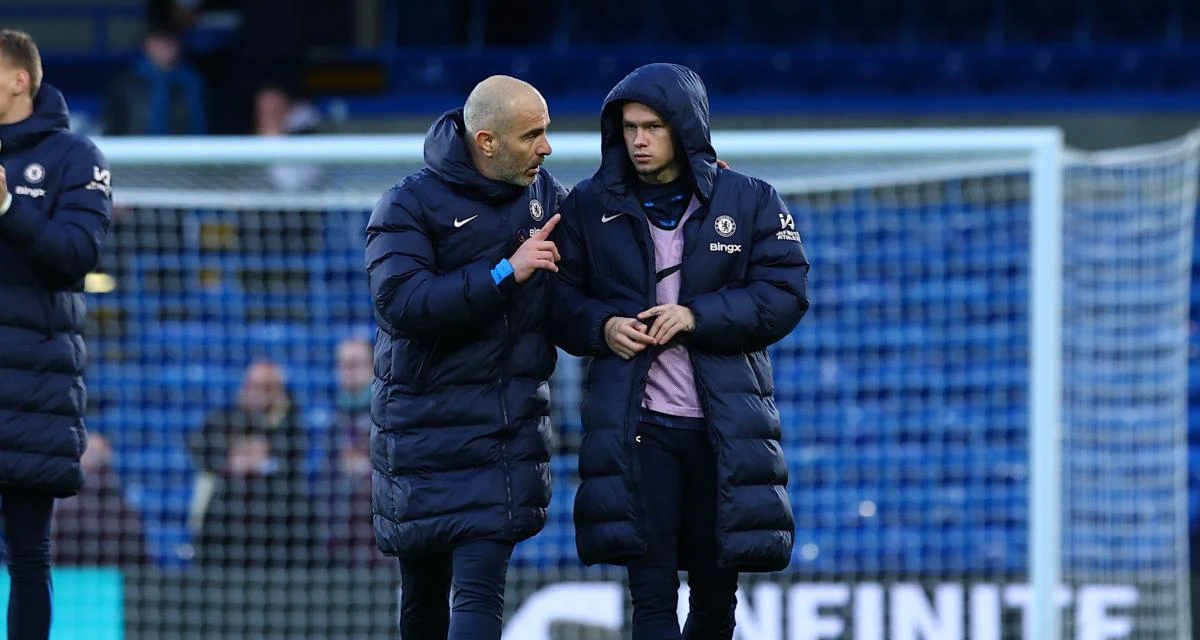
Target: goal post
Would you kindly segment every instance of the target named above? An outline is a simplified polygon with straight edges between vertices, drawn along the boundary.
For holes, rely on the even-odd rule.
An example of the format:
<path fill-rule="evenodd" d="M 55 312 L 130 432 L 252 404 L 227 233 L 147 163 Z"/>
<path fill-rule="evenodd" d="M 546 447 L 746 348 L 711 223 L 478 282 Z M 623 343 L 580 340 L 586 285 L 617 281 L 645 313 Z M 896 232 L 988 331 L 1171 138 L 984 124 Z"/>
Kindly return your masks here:
<path fill-rule="evenodd" d="M 1168 306 L 1163 319 L 1187 307 L 1186 273 L 1171 271 L 1190 261 L 1198 138 L 1133 151 L 1085 154 L 1069 151 L 1057 128 L 965 128 L 961 129 L 789 130 L 717 131 L 711 137 L 721 160 L 772 183 L 796 213 L 812 262 L 813 309 L 795 334 L 772 350 L 797 522 L 796 554 L 780 585 L 845 581 L 851 589 L 827 602 L 857 612 L 873 610 L 872 584 L 880 584 L 879 616 L 848 613 L 841 624 L 862 639 L 958 629 L 967 637 L 1075 638 L 1087 624 L 1071 579 L 1082 575 L 1064 541 L 1103 539 L 1105 527 L 1121 527 L 1128 497 L 1112 489 L 1092 490 L 1065 469 L 1064 442 L 1102 446 L 1064 431 L 1109 428 L 1084 403 L 1064 400 L 1064 386 L 1112 382 L 1066 382 L 1074 365 L 1103 369 L 1100 350 L 1064 352 L 1065 333 L 1094 333 L 1093 316 L 1063 306 L 1090 286 L 1117 306 L 1129 283 L 1091 280 L 1070 290 L 1072 268 L 1093 274 L 1120 259 L 1066 243 L 1071 215 L 1099 216 L 1110 225 L 1075 221 L 1100 234 L 1153 227 L 1154 240 L 1133 246 L 1163 253 L 1145 258 L 1161 299 L 1127 304 Z M 354 249 L 367 214 L 385 188 L 423 164 L 422 135 L 334 135 L 279 138 L 97 138 L 112 167 L 114 204 L 129 213 L 113 227 L 144 285 L 120 304 L 150 307 L 140 329 L 168 326 L 154 295 L 173 299 L 222 269 L 240 270 L 241 288 L 297 297 L 277 302 L 287 320 L 247 309 L 262 301 L 213 294 L 179 302 L 237 307 L 239 315 L 186 310 L 191 327 L 211 326 L 230 335 L 202 377 L 222 376 L 212 397 L 181 392 L 173 416 L 198 416 L 228 397 L 235 357 L 244 353 L 242 317 L 302 333 L 275 338 L 280 356 L 307 359 L 312 371 L 330 364 L 325 329 L 368 326 L 370 301 L 355 278 Z M 555 496 L 546 533 L 518 547 L 510 583 L 522 626 L 505 637 L 549 637 L 550 613 L 542 621 L 521 603 L 565 594 L 570 583 L 619 579 L 619 572 L 582 568 L 573 555 L 571 515 L 579 362 L 564 357 L 556 374 L 555 414 L 562 451 L 553 465 Z M 1186 486 L 1171 486 L 1186 470 L 1186 457 L 1167 450 L 1186 434 L 1186 415 L 1177 413 L 1159 420 L 1154 458 L 1135 471 L 1172 510 L 1149 529 L 1121 538 L 1186 562 Z M 1139 585 L 1138 559 L 1150 553 L 1139 546 L 1085 577 L 1087 584 L 1132 583 L 1158 600 L 1126 604 L 1135 638 L 1165 638 L 1189 631 L 1187 583 Z M 268 255 L 177 255 L 176 231 L 155 227 L 164 215 L 195 237 L 227 241 L 240 215 L 267 221 L 282 235 L 343 236 L 334 249 L 328 240 L 257 241 Z M 118 385 L 142 384 L 101 326 L 93 354 L 99 395 L 118 405 L 92 421 L 116 430 L 140 401 Z M 744 583 L 738 632 L 743 640 L 785 640 L 810 601 L 796 604 L 803 590 L 787 590 L 778 621 L 764 620 L 758 599 L 771 597 L 769 575 Z M 547 168 L 569 188 L 599 164 L 599 137 L 595 133 L 551 132 Z M 1154 359 L 1158 403 L 1186 403 L 1186 360 Z M 1128 358 L 1153 347 L 1186 349 L 1186 332 L 1128 339 Z M 270 275 L 310 256 L 321 272 L 299 289 Z M 571 638 L 606 638 L 608 613 L 594 611 Z M 1139 306 L 1103 315 L 1104 330 L 1121 331 Z M 177 553 L 186 534 L 162 536 L 158 562 Z M 896 583 L 921 584 L 921 607 L 902 611 L 912 595 Z M 1105 386 L 1097 401 L 1121 401 L 1123 391 Z M 938 589 L 952 583 L 960 590 L 957 608 Z M 330 390 L 334 384 L 307 372 L 313 390 Z M 126 482 L 151 485 L 158 479 L 130 474 Z M 1187 233 L 1187 244 L 1169 245 L 1170 233 Z M 1071 240 L 1108 246 L 1113 236 Z M 1062 585 L 1076 598 L 1065 616 Z M 134 335 L 124 326 L 121 341 L 158 340 Z M 147 621 L 149 635 L 173 637 Z M 218 318 L 209 326 L 191 320 L 202 315 Z M 1082 502 L 1092 511 L 1072 516 Z M 122 260 L 110 255 L 102 269 Z"/>
<path fill-rule="evenodd" d="M 1032 589 L 1031 619 L 1035 637 L 1055 638 L 1062 636 L 1062 627 L 1058 618 L 1057 593 L 1061 575 L 1062 515 L 1061 486 L 1062 401 L 1063 265 L 1063 139 L 1060 131 L 1043 132 L 1031 153 L 1031 286 L 1030 316 L 1031 330 L 1030 361 L 1030 519 L 1031 537 L 1029 570 Z"/>

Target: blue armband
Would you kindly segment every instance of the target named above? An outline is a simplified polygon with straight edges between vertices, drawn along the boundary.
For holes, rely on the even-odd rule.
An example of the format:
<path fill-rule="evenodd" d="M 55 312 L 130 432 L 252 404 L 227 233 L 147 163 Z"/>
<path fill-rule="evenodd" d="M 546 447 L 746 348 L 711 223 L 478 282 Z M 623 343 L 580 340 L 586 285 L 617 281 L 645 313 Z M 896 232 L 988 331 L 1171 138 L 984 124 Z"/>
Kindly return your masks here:
<path fill-rule="evenodd" d="M 514 271 L 511 265 L 507 259 L 502 259 L 491 271 L 492 278 L 497 287 L 504 279 L 514 275 Z"/>

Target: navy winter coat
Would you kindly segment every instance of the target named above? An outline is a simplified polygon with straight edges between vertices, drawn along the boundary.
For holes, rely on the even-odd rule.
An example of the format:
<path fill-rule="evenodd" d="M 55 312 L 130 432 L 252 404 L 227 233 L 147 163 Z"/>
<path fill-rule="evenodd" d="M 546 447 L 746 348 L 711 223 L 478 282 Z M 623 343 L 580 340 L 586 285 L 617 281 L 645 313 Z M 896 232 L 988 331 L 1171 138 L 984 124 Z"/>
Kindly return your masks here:
<path fill-rule="evenodd" d="M 549 285 L 547 273 L 539 272 L 519 286 L 510 277 L 498 288 L 489 272 L 556 211 L 564 190 L 545 170 L 530 187 L 519 187 L 486 178 L 475 168 L 466 148 L 461 109 L 447 113 L 429 129 L 425 143 L 426 167 L 385 192 L 372 214 L 367 231 L 366 262 L 377 322 L 371 451 L 374 469 L 372 494 L 375 537 L 385 555 L 416 556 L 480 539 L 521 541 L 543 529 L 550 497 L 549 454 L 549 379 L 556 361 L 555 348 L 543 328 Z"/>
<path fill-rule="evenodd" d="M 634 436 L 647 373 L 658 349 L 649 349 L 627 362 L 609 351 L 602 334 L 606 320 L 614 316 L 632 317 L 656 304 L 654 251 L 646 217 L 628 185 L 635 179 L 623 140 L 620 109 L 625 101 L 638 101 L 656 110 L 670 124 L 683 148 L 701 206 L 685 224 L 680 303 L 694 312 L 695 330 L 678 338 L 688 346 L 718 465 L 717 534 L 720 566 L 745 571 L 774 571 L 788 566 L 793 544 L 794 520 L 786 490 L 788 475 L 780 444 L 780 418 L 773 400 L 772 368 L 765 348 L 789 334 L 807 310 L 807 258 L 783 201 L 769 184 L 730 170 L 718 170 L 710 140 L 707 95 L 698 76 L 683 66 L 656 64 L 637 69 L 617 85 L 605 100 L 601 123 L 602 165 L 593 177 L 578 184 L 562 207 L 563 220 L 554 235 L 563 259 L 554 280 L 551 329 L 567 352 L 593 358 L 586 376 L 586 391 L 581 411 L 584 434 L 578 463 L 582 482 L 575 501 L 576 547 L 583 562 L 624 564 L 647 551 Z"/>
<path fill-rule="evenodd" d="M 38 489 L 63 497 L 77 494 L 85 480 L 78 461 L 87 444 L 83 421 L 87 395 L 82 378 L 86 355 L 82 333 L 86 313 L 82 280 L 97 265 L 100 245 L 110 223 L 111 201 L 109 168 L 100 151 L 87 139 L 68 131 L 68 110 L 61 92 L 43 84 L 35 99 L 33 115 L 21 122 L 0 126 L 0 161 L 5 169 L 12 202 L 6 214 L 0 217 L 0 484 Z"/>

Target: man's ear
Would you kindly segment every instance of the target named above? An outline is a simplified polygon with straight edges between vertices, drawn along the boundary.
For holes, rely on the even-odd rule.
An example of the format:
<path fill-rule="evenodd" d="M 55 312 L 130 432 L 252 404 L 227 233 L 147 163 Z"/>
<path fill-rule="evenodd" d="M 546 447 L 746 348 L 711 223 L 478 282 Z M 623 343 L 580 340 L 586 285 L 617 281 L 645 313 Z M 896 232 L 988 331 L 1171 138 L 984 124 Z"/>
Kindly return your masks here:
<path fill-rule="evenodd" d="M 498 141 L 495 135 L 490 130 L 481 130 L 476 133 L 474 138 L 476 146 L 481 150 L 484 155 L 490 158 L 494 156 L 497 150 Z"/>
<path fill-rule="evenodd" d="M 19 69 L 14 75 L 14 80 L 13 89 L 15 94 L 20 95 L 30 94 L 31 90 L 31 77 L 27 70 Z"/>

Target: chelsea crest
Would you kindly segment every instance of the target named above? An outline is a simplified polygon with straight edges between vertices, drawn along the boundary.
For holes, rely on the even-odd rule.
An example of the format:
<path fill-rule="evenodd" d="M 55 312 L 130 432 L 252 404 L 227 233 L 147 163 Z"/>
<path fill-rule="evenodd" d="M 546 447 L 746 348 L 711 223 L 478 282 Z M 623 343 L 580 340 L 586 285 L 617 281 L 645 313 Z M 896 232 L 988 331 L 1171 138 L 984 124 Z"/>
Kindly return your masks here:
<path fill-rule="evenodd" d="M 36 184 L 41 182 L 45 176 L 45 170 L 43 166 L 37 163 L 32 163 L 27 165 L 24 171 L 24 177 L 27 182 L 31 184 Z"/>
<path fill-rule="evenodd" d="M 736 224 L 732 217 L 725 215 L 720 215 L 715 221 L 714 226 L 717 233 L 723 237 L 727 238 L 733 235 L 736 229 Z"/>

